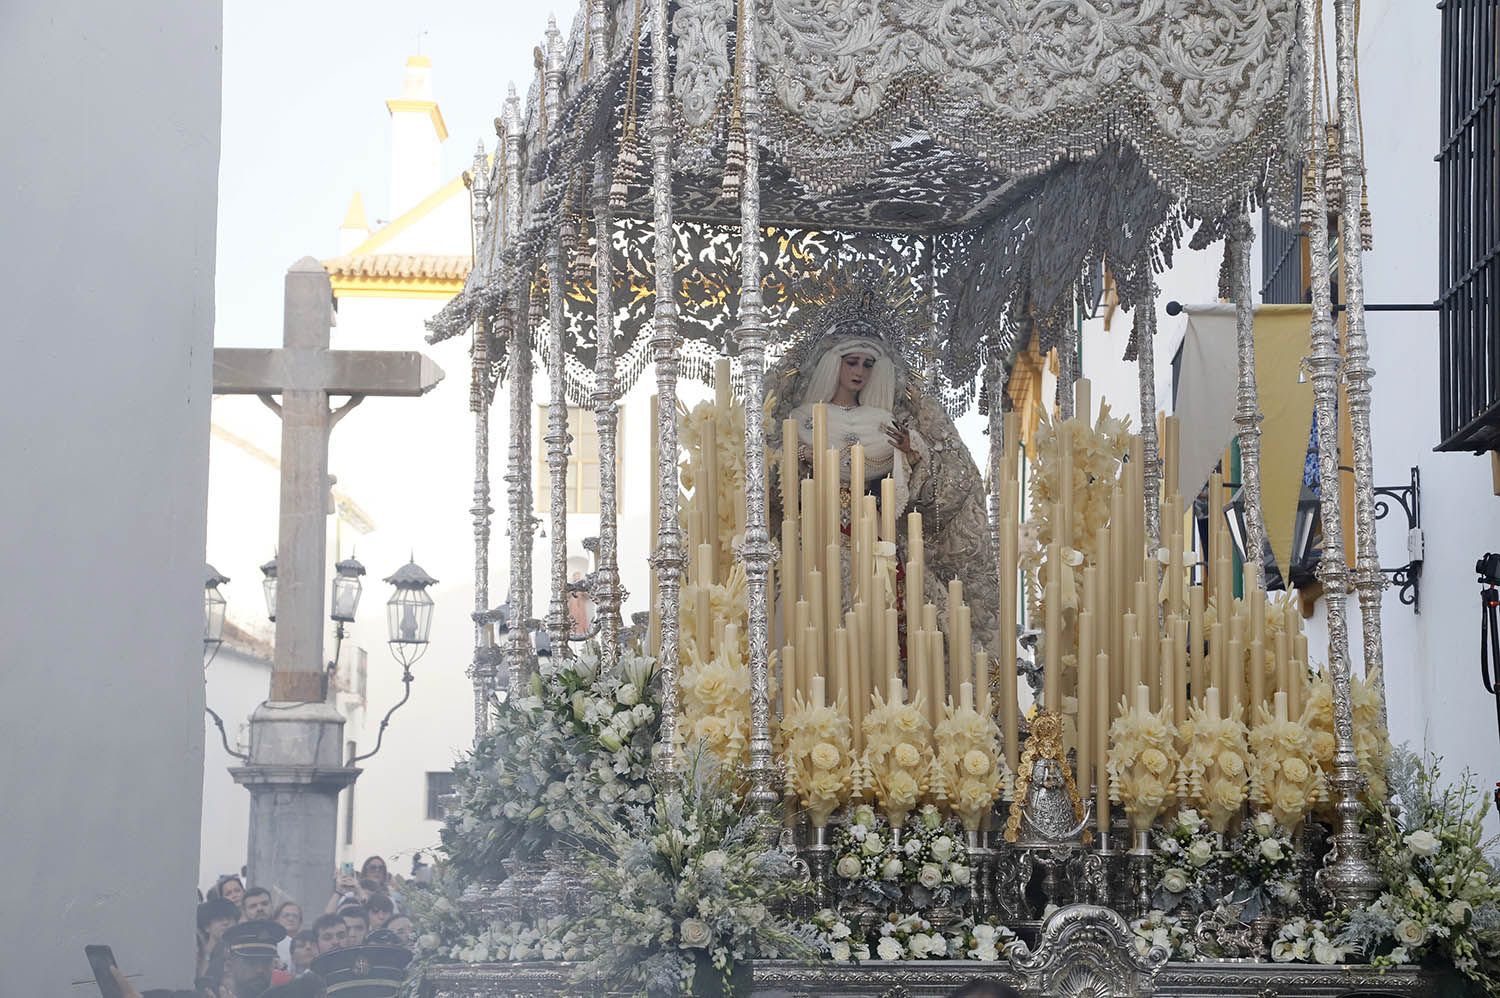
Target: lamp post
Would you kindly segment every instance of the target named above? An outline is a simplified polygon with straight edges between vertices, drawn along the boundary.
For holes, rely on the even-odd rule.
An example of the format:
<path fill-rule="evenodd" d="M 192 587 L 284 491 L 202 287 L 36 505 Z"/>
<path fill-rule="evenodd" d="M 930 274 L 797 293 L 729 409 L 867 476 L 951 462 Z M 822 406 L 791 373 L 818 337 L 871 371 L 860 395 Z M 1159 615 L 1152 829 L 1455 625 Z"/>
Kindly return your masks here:
<path fill-rule="evenodd" d="M 330 617 L 336 624 L 334 654 L 330 663 L 330 672 L 336 667 L 340 656 L 345 624 L 354 622 L 362 592 L 361 577 L 367 573 L 365 567 L 351 555 L 335 564 L 335 575 L 332 581 L 330 603 Z"/>
<path fill-rule="evenodd" d="M 204 667 L 206 668 L 216 655 L 222 643 L 222 635 L 227 601 L 220 591 L 219 586 L 231 580 L 209 564 L 206 567 L 206 578 L 204 594 L 205 623 L 203 640 L 205 656 Z"/>
<path fill-rule="evenodd" d="M 228 602 L 219 590 L 219 586 L 231 581 L 211 565 L 206 565 L 205 600 L 204 664 L 205 671 L 216 656 L 222 642 L 222 634 Z M 222 719 L 207 703 L 205 693 L 205 710 L 217 727 L 226 753 L 243 760 L 248 759 L 246 754 L 231 748 Z"/>
<path fill-rule="evenodd" d="M 276 620 L 277 596 L 278 587 L 277 568 L 277 559 L 274 555 L 272 559 L 260 566 L 260 570 L 263 574 L 262 584 L 268 618 L 273 624 Z"/>
<path fill-rule="evenodd" d="M 394 658 L 402 665 L 403 696 L 387 713 L 380 723 L 375 746 L 370 752 L 355 756 L 350 761 L 350 766 L 372 757 L 380 751 L 385 731 L 393 715 L 409 700 L 413 678 L 410 668 L 427 650 L 434 603 L 427 589 L 438 582 L 412 560 L 384 580 L 395 588 L 387 604 L 388 645 Z"/>

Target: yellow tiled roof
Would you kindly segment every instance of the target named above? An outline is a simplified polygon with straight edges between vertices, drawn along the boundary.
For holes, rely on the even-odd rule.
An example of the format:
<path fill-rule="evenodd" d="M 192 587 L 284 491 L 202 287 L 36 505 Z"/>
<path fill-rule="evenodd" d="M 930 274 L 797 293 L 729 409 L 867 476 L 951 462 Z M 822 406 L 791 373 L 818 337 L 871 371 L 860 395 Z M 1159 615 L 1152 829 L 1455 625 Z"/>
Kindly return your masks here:
<path fill-rule="evenodd" d="M 363 254 L 342 256 L 323 261 L 331 277 L 403 279 L 408 280 L 447 280 L 462 281 L 471 267 L 471 257 L 466 255 L 412 254 Z"/>

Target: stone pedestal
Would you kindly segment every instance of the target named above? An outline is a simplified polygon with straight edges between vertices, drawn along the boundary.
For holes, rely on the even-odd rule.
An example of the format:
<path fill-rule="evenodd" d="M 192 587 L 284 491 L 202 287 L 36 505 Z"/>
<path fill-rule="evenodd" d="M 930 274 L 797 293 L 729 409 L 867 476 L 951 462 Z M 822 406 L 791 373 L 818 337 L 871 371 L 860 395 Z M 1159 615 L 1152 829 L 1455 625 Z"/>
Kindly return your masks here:
<path fill-rule="evenodd" d="M 299 902 L 307 912 L 319 909 L 332 891 L 336 864 L 338 793 L 355 781 L 361 770 L 342 764 L 343 718 L 330 703 L 265 703 L 258 708 L 251 720 L 251 757 L 249 765 L 229 770 L 233 778 L 251 793 L 248 884 L 270 888 L 275 894 Z"/>

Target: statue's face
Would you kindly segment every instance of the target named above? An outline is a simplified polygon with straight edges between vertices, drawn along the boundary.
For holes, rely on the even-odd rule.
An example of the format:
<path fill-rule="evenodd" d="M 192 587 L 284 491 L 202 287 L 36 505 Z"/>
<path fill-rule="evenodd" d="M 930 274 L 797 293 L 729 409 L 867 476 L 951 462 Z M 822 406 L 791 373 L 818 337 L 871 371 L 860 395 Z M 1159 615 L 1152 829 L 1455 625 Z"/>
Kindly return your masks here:
<path fill-rule="evenodd" d="M 857 397 L 861 390 L 869 380 L 876 362 L 874 357 L 865 354 L 853 353 L 841 357 L 840 374 L 840 385 Z"/>

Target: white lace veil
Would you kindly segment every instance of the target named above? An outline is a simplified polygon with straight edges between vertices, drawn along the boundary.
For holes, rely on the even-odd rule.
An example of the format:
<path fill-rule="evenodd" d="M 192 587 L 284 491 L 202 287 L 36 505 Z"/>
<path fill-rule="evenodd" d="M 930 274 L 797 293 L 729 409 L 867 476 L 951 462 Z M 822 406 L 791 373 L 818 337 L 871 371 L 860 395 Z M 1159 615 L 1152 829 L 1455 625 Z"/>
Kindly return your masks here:
<path fill-rule="evenodd" d="M 860 336 L 841 336 L 832 340 L 819 360 L 801 404 L 830 402 L 838 386 L 840 366 L 844 357 L 856 354 L 875 358 L 875 364 L 868 379 L 859 396 L 859 404 L 891 411 L 895 400 L 895 366 L 882 342 L 876 339 Z"/>

